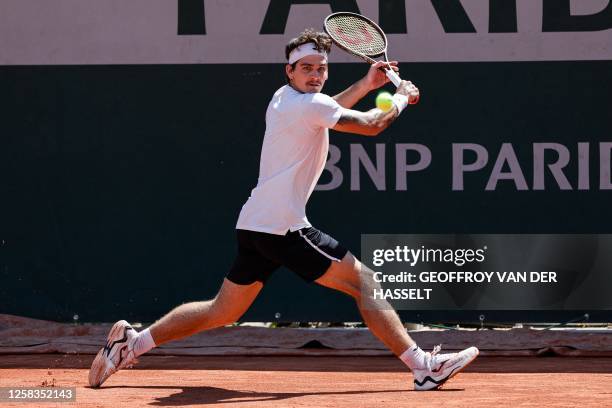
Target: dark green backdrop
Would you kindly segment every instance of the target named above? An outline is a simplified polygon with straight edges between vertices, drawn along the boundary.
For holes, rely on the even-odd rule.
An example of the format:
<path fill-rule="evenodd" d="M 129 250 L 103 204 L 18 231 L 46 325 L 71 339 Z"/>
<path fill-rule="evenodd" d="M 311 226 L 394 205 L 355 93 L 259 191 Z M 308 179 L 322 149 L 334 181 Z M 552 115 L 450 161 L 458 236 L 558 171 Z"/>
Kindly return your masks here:
<path fill-rule="evenodd" d="M 234 225 L 240 209 L 257 179 L 259 152 L 264 130 L 264 113 L 270 97 L 284 81 L 282 64 L 240 65 L 80 66 L 0 67 L 0 287 L 0 312 L 57 320 L 71 320 L 75 313 L 84 321 L 111 321 L 121 318 L 136 321 L 152 321 L 177 303 L 213 297 L 235 255 Z M 536 62 L 528 63 L 485 63 L 403 64 L 403 77 L 412 79 L 422 89 L 422 102 L 405 113 L 391 128 L 376 139 L 331 133 L 331 142 L 342 149 L 345 181 L 337 190 L 314 192 L 308 208 L 310 221 L 358 253 L 361 233 L 612 233 L 612 191 L 599 191 L 597 142 L 612 141 L 612 62 Z M 591 142 L 591 191 L 560 191 L 548 176 L 546 191 L 516 191 L 512 183 L 502 181 L 494 193 L 483 190 L 502 142 L 512 142 L 530 187 L 532 142 L 564 143 L 573 153 L 567 176 L 575 187 L 576 142 Z M 277 272 L 244 319 L 271 321 L 280 312 L 280 320 L 360 320 L 352 300 L 322 288 L 306 285 L 285 269 Z M 387 191 L 377 191 L 367 177 L 362 179 L 361 192 L 349 191 L 349 143 L 362 143 L 373 156 L 375 143 L 387 143 Z M 478 143 L 487 147 L 491 156 L 487 170 L 467 176 L 465 191 L 451 192 L 451 147 L 451 143 Z M 408 176 L 408 191 L 395 191 L 394 143 L 422 143 L 432 149 L 433 163 L 426 171 Z M 364 64 L 335 64 L 325 92 L 336 93 L 366 72 Z M 574 316 L 578 310 L 554 313 L 496 312 L 490 318 L 500 320 L 556 320 Z M 480 311 L 451 311 L 447 313 L 403 312 L 406 320 L 476 320 Z M 592 312 L 594 318 L 609 320 L 610 312 Z M 359 106 L 364 109 L 373 106 L 374 94 Z"/>

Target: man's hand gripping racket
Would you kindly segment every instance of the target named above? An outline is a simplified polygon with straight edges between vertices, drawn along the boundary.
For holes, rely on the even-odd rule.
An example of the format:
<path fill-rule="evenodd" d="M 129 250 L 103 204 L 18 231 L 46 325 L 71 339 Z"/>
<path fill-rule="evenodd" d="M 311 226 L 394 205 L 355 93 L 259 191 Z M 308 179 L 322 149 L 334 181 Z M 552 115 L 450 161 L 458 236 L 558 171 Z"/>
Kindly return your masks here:
<path fill-rule="evenodd" d="M 381 28 L 375 23 L 369 19 L 359 14 L 347 12 L 338 12 L 330 15 L 325 19 L 324 26 L 325 31 L 331 38 L 337 46 L 349 53 L 354 55 L 370 64 L 377 64 L 376 57 L 384 56 L 385 60 L 385 67 L 380 66 L 389 79 L 397 88 L 397 93 L 407 96 L 409 104 L 416 104 L 419 99 L 419 90 L 409 81 L 403 81 L 400 77 L 393 69 L 387 57 L 387 39 L 385 34 Z"/>

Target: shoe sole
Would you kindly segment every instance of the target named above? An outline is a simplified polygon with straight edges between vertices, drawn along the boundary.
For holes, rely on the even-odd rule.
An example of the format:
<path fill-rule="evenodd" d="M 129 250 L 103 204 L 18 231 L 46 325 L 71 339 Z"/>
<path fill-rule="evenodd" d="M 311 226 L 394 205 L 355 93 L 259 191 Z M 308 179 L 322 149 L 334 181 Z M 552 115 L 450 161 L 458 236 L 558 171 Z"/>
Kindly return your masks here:
<path fill-rule="evenodd" d="M 440 390 L 443 386 L 447 384 L 448 381 L 461 372 L 471 364 L 478 356 L 480 351 L 478 351 L 467 363 L 458 369 L 454 371 L 446 378 L 439 383 L 436 387 L 430 389 L 414 390 L 417 391 L 431 391 Z"/>
<path fill-rule="evenodd" d="M 92 363 L 89 373 L 89 383 L 92 388 L 99 388 L 108 377 L 100 380 L 104 374 L 107 368 L 106 361 L 104 354 L 106 350 L 106 346 L 100 349 Z M 115 323 L 107 336 L 107 346 L 110 342 L 112 348 L 116 343 L 127 340 L 126 330 L 132 327 L 126 321 L 122 320 Z"/>
<path fill-rule="evenodd" d="M 433 390 L 438 390 L 444 385 L 452 378 L 461 372 L 466 368 L 478 357 L 479 353 L 480 352 L 478 352 L 462 367 L 454 372 L 436 388 Z"/>

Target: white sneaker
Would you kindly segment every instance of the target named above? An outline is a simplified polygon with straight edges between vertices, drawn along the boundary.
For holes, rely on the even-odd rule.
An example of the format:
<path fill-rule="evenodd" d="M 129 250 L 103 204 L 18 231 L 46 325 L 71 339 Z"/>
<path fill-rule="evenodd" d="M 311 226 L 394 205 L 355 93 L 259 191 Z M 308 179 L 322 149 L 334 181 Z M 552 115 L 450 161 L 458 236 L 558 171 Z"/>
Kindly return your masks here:
<path fill-rule="evenodd" d="M 451 378 L 462 370 L 472 362 L 479 355 L 479 350 L 475 347 L 471 347 L 456 353 L 438 354 L 441 348 L 438 344 L 431 353 L 426 353 L 426 367 L 422 369 L 413 369 L 414 383 L 414 389 L 418 391 L 433 390 L 438 388 Z"/>
<path fill-rule="evenodd" d="M 135 357 L 133 347 L 138 334 L 130 325 L 126 320 L 120 320 L 113 325 L 107 337 L 107 342 L 104 348 L 101 349 L 96 356 L 89 371 L 89 383 L 91 387 L 97 388 L 109 377 L 117 371 L 126 367 L 131 367 L 138 362 Z"/>

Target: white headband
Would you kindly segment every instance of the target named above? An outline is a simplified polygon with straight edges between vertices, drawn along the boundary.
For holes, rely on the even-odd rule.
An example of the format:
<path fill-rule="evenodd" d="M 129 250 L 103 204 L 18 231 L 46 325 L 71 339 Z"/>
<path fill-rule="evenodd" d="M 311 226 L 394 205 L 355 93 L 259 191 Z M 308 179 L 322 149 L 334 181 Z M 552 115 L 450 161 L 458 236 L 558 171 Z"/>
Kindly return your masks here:
<path fill-rule="evenodd" d="M 288 64 L 292 65 L 299 60 L 307 56 L 312 55 L 318 55 L 322 56 L 327 60 L 328 56 L 326 52 L 318 51 L 316 48 L 314 43 L 306 43 L 296 48 L 290 53 L 289 58 Z"/>

